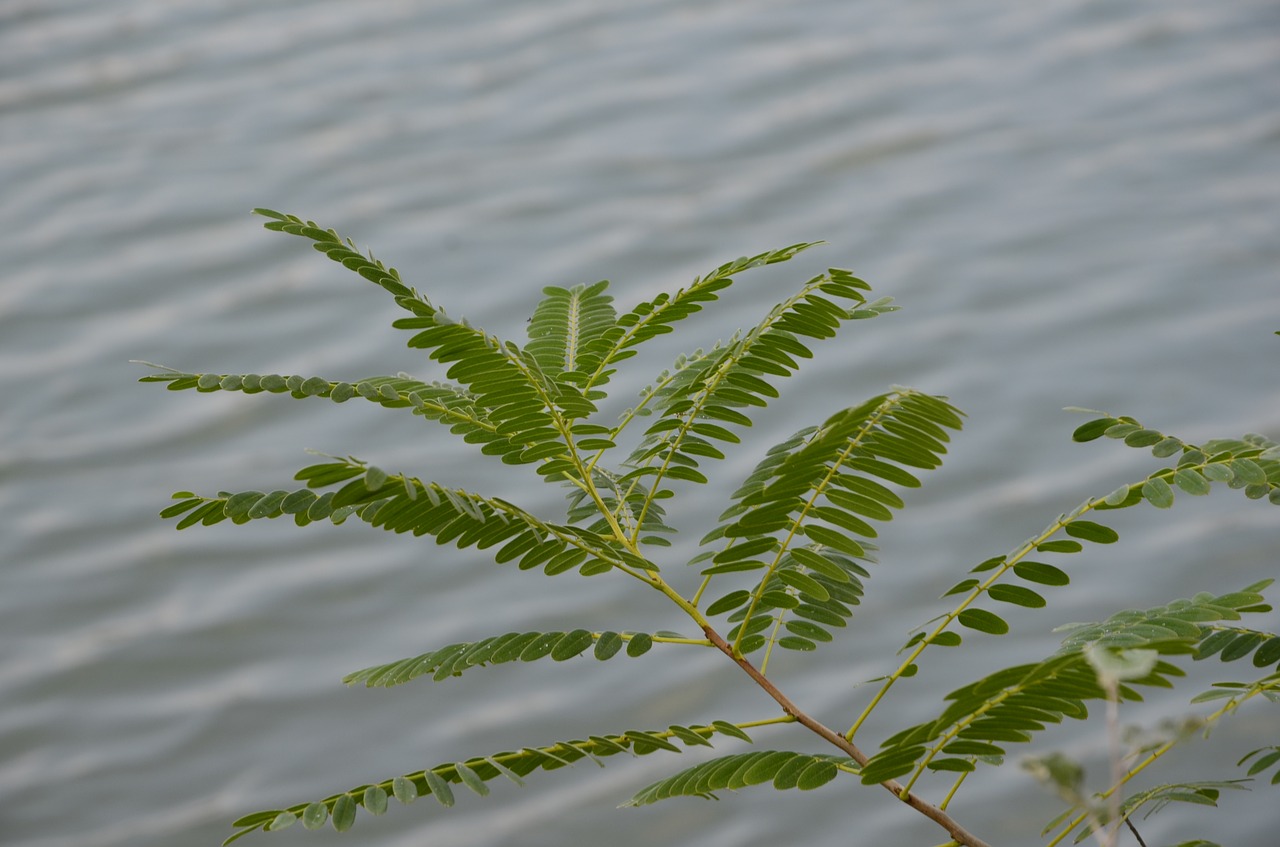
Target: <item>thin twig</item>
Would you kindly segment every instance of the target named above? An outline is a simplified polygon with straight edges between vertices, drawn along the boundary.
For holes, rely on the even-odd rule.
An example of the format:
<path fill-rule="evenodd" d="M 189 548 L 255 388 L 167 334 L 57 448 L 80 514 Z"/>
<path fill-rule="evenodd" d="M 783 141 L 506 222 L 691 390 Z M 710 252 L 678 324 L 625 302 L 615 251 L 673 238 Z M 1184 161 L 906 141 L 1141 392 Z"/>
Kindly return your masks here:
<path fill-rule="evenodd" d="M 705 624 L 702 629 L 711 643 L 731 658 L 790 715 L 807 728 L 844 752 L 861 766 L 865 766 L 870 758 L 855 744 L 806 713 L 797 706 L 742 655 L 735 655 L 733 649 L 717 631 Z M 900 782 L 890 779 L 879 784 L 897 798 L 941 826 L 958 843 L 967 847 L 992 847 L 987 843 L 965 829 L 947 813 L 904 788 Z"/>

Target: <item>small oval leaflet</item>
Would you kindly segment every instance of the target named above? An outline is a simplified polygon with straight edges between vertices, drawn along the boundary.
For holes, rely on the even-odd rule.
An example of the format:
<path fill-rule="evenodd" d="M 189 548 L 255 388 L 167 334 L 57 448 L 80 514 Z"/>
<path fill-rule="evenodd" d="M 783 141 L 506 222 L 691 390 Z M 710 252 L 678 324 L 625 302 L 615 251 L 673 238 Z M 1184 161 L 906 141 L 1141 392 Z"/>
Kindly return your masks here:
<path fill-rule="evenodd" d="M 1250 653 L 1259 645 L 1265 641 L 1265 637 L 1259 633 L 1250 632 L 1236 636 L 1221 652 L 1220 658 L 1223 662 L 1230 662 L 1242 658 Z"/>
<path fill-rule="evenodd" d="M 418 791 L 416 783 L 404 776 L 398 776 L 393 779 L 392 788 L 393 794 L 399 802 L 406 805 L 414 801 L 418 796 Z"/>
<path fill-rule="evenodd" d="M 1205 465 L 1202 471 L 1205 477 L 1213 481 L 1226 482 L 1231 482 L 1235 475 L 1230 466 L 1224 463 L 1213 463 Z"/>
<path fill-rule="evenodd" d="M 1074 553 L 1079 552 L 1084 548 L 1079 542 L 1070 540 L 1061 539 L 1046 541 L 1038 545 L 1034 548 L 1039 552 L 1064 553 Z"/>
<path fill-rule="evenodd" d="M 713 747 L 712 743 L 703 735 L 688 727 L 673 725 L 668 728 L 674 736 L 679 738 L 688 746 L 702 746 Z"/>
<path fill-rule="evenodd" d="M 850 575 L 836 563 L 824 556 L 812 550 L 805 548 L 798 548 L 790 551 L 791 555 L 797 562 L 830 579 L 840 582 L 850 582 Z"/>
<path fill-rule="evenodd" d="M 1017 576 L 1030 582 L 1053 586 L 1061 586 L 1069 584 L 1070 578 L 1065 572 L 1055 566 L 1044 563 L 1031 561 L 1023 561 L 1015 565 L 1013 570 Z"/>
<path fill-rule="evenodd" d="M 450 785 L 445 779 L 433 770 L 425 770 L 424 778 L 431 793 L 442 806 L 451 807 L 454 803 L 454 796 Z"/>
<path fill-rule="evenodd" d="M 1045 599 L 1035 591 L 1021 586 L 1013 585 L 998 584 L 991 586 L 988 590 L 989 596 L 998 601 L 1030 608 L 1040 608 L 1046 605 Z"/>
<path fill-rule="evenodd" d="M 1253 658 L 1253 664 L 1257 667 L 1266 667 L 1280 662 L 1280 637 L 1270 639 L 1259 648 Z"/>
<path fill-rule="evenodd" d="M 1248 484 L 1263 485 L 1267 484 L 1267 474 L 1256 462 L 1246 458 L 1240 458 L 1231 461 L 1231 467 L 1236 477 Z"/>
<path fill-rule="evenodd" d="M 1129 433 L 1124 437 L 1124 441 L 1127 446 L 1139 448 L 1152 446 L 1164 440 L 1164 434 L 1154 430 L 1140 429 Z"/>
<path fill-rule="evenodd" d="M 298 817 L 293 812 L 283 811 L 266 826 L 267 831 L 279 831 L 288 828 L 298 821 Z"/>
<path fill-rule="evenodd" d="M 722 734 L 737 738 L 748 743 L 753 743 L 752 739 L 745 731 L 734 724 L 721 720 L 717 720 L 712 722 L 710 726 L 718 732 Z"/>
<path fill-rule="evenodd" d="M 594 653 L 595 658 L 602 661 L 610 658 L 616 654 L 622 647 L 624 643 L 622 638 L 617 632 L 607 631 L 600 634 L 595 646 Z"/>
<path fill-rule="evenodd" d="M 1200 496 L 1209 494 L 1211 490 L 1211 484 L 1202 474 L 1191 468 L 1184 468 L 1176 471 L 1173 478 L 1176 485 L 1185 492 L 1191 495 Z"/>
<path fill-rule="evenodd" d="M 461 781 L 470 789 L 478 795 L 482 796 L 486 796 L 490 793 L 490 789 L 476 772 L 464 763 L 457 763 L 454 767 Z"/>
<path fill-rule="evenodd" d="M 988 634 L 1001 635 L 1009 632 L 1009 626 L 1001 617 L 989 611 L 978 608 L 970 608 L 959 613 L 958 620 L 963 626 Z"/>
<path fill-rule="evenodd" d="M 341 833 L 349 830 L 354 823 L 356 815 L 356 802 L 350 794 L 342 794 L 336 799 L 332 812 L 332 823 L 335 830 Z"/>
<path fill-rule="evenodd" d="M 833 636 L 825 629 L 811 622 L 803 620 L 789 620 L 785 625 L 788 631 L 803 638 L 821 642 L 829 642 L 833 640 Z"/>
<path fill-rule="evenodd" d="M 591 647 L 594 640 L 592 633 L 584 629 L 578 629 L 567 634 L 556 644 L 551 653 L 551 658 L 555 661 L 565 661 L 581 654 L 589 647 Z"/>
<path fill-rule="evenodd" d="M 642 655 L 650 650 L 653 644 L 652 638 L 649 634 L 643 633 L 637 633 L 631 636 L 628 642 L 626 652 L 629 657 L 637 657 Z"/>
<path fill-rule="evenodd" d="M 322 801 L 317 801 L 308 805 L 303 812 L 302 817 L 303 824 L 307 829 L 314 830 L 321 828 L 328 818 L 329 812 L 327 806 Z"/>
<path fill-rule="evenodd" d="M 1129 492 L 1129 486 L 1125 485 L 1114 490 L 1103 499 L 1104 503 L 1109 506 L 1120 506 L 1128 498 Z"/>
<path fill-rule="evenodd" d="M 705 614 L 709 616 L 717 615 L 732 610 L 741 606 L 749 600 L 750 594 L 746 589 L 738 589 L 719 598 L 707 607 Z"/>
<path fill-rule="evenodd" d="M 794 588 L 806 597 L 813 598 L 819 601 L 824 601 L 830 598 L 828 590 L 814 578 L 794 570 L 782 570 L 777 573 L 778 579 L 790 587 Z"/>
<path fill-rule="evenodd" d="M 365 486 L 370 492 L 375 492 L 382 488 L 387 480 L 387 473 L 379 467 L 373 466 L 369 466 L 365 473 Z"/>
<path fill-rule="evenodd" d="M 1153 506 L 1160 509 L 1166 509 L 1172 507 L 1174 500 L 1174 495 L 1172 489 L 1164 479 L 1158 477 L 1154 477 L 1147 480 L 1142 487 L 1142 496 Z"/>
<path fill-rule="evenodd" d="M 365 790 L 363 797 L 363 805 L 367 811 L 374 815 L 381 815 L 387 810 L 388 798 L 387 792 L 379 786 L 371 786 Z"/>
<path fill-rule="evenodd" d="M 1093 420 L 1079 426 L 1072 434 L 1073 441 L 1080 442 L 1087 442 L 1102 437 L 1108 428 L 1118 423 L 1116 419 L 1107 417 Z"/>
<path fill-rule="evenodd" d="M 1116 542 L 1119 538 L 1118 533 L 1110 527 L 1087 520 L 1074 520 L 1064 526 L 1065 532 L 1072 537 L 1102 544 L 1108 544 Z"/>

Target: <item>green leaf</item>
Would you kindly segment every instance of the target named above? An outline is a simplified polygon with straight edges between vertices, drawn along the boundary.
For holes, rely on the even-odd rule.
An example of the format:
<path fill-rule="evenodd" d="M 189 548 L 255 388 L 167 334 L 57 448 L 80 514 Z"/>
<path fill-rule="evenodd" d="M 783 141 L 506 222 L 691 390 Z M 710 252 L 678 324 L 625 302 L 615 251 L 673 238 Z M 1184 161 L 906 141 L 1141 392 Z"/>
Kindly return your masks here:
<path fill-rule="evenodd" d="M 1055 553 L 1074 553 L 1079 552 L 1084 548 L 1079 542 L 1068 540 L 1050 540 L 1037 545 L 1035 548 L 1037 552 Z"/>
<path fill-rule="evenodd" d="M 978 579 L 972 578 L 968 578 L 958 582 L 946 591 L 942 596 L 945 597 L 970 592 L 980 584 Z"/>
<path fill-rule="evenodd" d="M 344 793 L 338 797 L 332 810 L 331 817 L 333 828 L 339 832 L 344 832 L 350 829 L 354 823 L 356 815 L 356 803 L 352 795 Z"/>
<path fill-rule="evenodd" d="M 1184 468 L 1176 471 L 1173 477 L 1175 484 L 1185 492 L 1192 495 L 1200 496 L 1209 494 L 1211 489 L 1210 482 L 1200 473 L 1190 468 Z"/>
<path fill-rule="evenodd" d="M 653 644 L 652 637 L 644 633 L 633 634 L 627 644 L 626 652 L 629 657 L 638 657 L 649 651 Z"/>
<path fill-rule="evenodd" d="M 988 571 L 999 567 L 1005 563 L 1008 558 L 1003 555 L 991 558 L 971 568 L 969 572 L 978 573 Z M 976 580 L 973 582 L 976 584 Z"/>
<path fill-rule="evenodd" d="M 595 658 L 599 660 L 606 660 L 612 657 L 618 653 L 624 645 L 624 641 L 618 633 L 610 631 L 602 632 L 596 642 L 594 653 Z"/>
<path fill-rule="evenodd" d="M 1158 431 L 1145 429 L 1141 429 L 1129 433 L 1123 438 L 1127 446 L 1140 448 L 1154 445 L 1165 439 L 1165 436 Z"/>
<path fill-rule="evenodd" d="M 794 570 L 779 570 L 776 575 L 779 580 L 788 586 L 794 588 L 804 596 L 821 601 L 829 599 L 830 595 L 826 588 L 814 578 Z"/>
<path fill-rule="evenodd" d="M 307 805 L 302 814 L 302 821 L 305 828 L 312 830 L 316 830 L 321 828 L 328 819 L 329 814 L 329 810 L 325 803 L 317 801 Z"/>
<path fill-rule="evenodd" d="M 369 491 L 374 492 L 380 490 L 387 480 L 387 473 L 383 470 L 375 466 L 371 466 L 366 470 L 364 479 L 365 483 L 365 488 Z"/>
<path fill-rule="evenodd" d="M 1106 496 L 1103 501 L 1107 505 L 1113 507 L 1119 507 L 1127 501 L 1130 493 L 1130 487 L 1127 485 L 1119 487 Z"/>
<path fill-rule="evenodd" d="M 666 476 L 673 479 L 677 479 L 695 482 L 704 484 L 708 482 L 707 477 L 699 472 L 691 468 L 676 465 L 668 468 L 666 472 Z"/>
<path fill-rule="evenodd" d="M 1046 605 L 1045 599 L 1038 593 L 1030 589 L 1018 585 L 995 584 L 988 589 L 989 596 L 993 599 L 999 601 L 1030 608 L 1040 608 Z"/>
<path fill-rule="evenodd" d="M 1065 532 L 1072 537 L 1101 544 L 1108 544 L 1113 543 L 1119 539 L 1118 533 L 1109 527 L 1090 521 L 1078 519 L 1064 525 Z"/>
<path fill-rule="evenodd" d="M 824 628 L 807 620 L 792 620 L 785 623 L 786 629 L 793 634 L 812 641 L 829 642 L 833 640 L 833 636 Z"/>
<path fill-rule="evenodd" d="M 797 781 L 797 788 L 802 791 L 813 790 L 833 780 L 839 774 L 839 769 L 835 760 L 827 759 L 818 759 L 804 769 L 799 775 Z"/>
<path fill-rule="evenodd" d="M 1226 482 L 1230 482 L 1234 479 L 1235 474 L 1230 465 L 1218 463 L 1205 465 L 1201 470 L 1205 477 L 1213 481 Z"/>
<path fill-rule="evenodd" d="M 556 661 L 564 661 L 582 654 L 586 650 L 594 644 L 594 637 L 590 631 L 582 629 L 578 629 L 567 634 L 556 644 L 551 653 L 551 658 Z"/>
<path fill-rule="evenodd" d="M 450 807 L 454 805 L 455 799 L 449 783 L 438 773 L 434 769 L 429 769 L 424 772 L 423 776 L 430 792 L 443 807 Z"/>
<path fill-rule="evenodd" d="M 298 815 L 287 811 L 282 812 L 267 825 L 266 830 L 271 832 L 283 830 L 295 824 L 298 820 Z"/>
<path fill-rule="evenodd" d="M 750 600 L 751 594 L 746 590 L 735 590 L 719 598 L 708 606 L 705 613 L 708 617 L 730 611 L 743 605 Z"/>
<path fill-rule="evenodd" d="M 1106 417 L 1090 421 L 1077 427 L 1072 436 L 1073 441 L 1080 442 L 1088 442 L 1101 437 L 1108 428 L 1119 422 L 1115 418 Z"/>
<path fill-rule="evenodd" d="M 1017 576 L 1030 582 L 1053 586 L 1061 586 L 1069 584 L 1070 578 L 1064 571 L 1052 565 L 1038 562 L 1024 560 L 1015 565 L 1013 569 Z"/>
<path fill-rule="evenodd" d="M 688 746 L 702 746 L 711 747 L 712 745 L 706 736 L 690 728 L 676 725 L 672 725 L 669 730 L 674 736 L 679 738 Z"/>
<path fill-rule="evenodd" d="M 1174 500 L 1173 491 L 1165 480 L 1156 476 L 1147 480 L 1142 487 L 1142 496 L 1153 506 L 1160 509 L 1166 509 L 1172 507 Z"/>
<path fill-rule="evenodd" d="M 809 568 L 814 572 L 835 581 L 845 583 L 849 582 L 851 578 L 849 574 L 835 562 L 819 553 L 807 548 L 793 548 L 790 552 L 795 561 Z"/>
<path fill-rule="evenodd" d="M 748 743 L 753 743 L 749 735 L 743 730 L 734 724 L 724 721 L 714 721 L 709 725 L 719 733 L 733 737 Z"/>
<path fill-rule="evenodd" d="M 806 526 L 806 533 L 813 540 L 823 545 L 855 557 L 865 556 L 865 551 L 861 545 L 840 532 L 821 526 Z"/>
<path fill-rule="evenodd" d="M 371 786 L 365 790 L 362 800 L 362 804 L 367 811 L 374 815 L 380 815 L 385 813 L 387 809 L 388 799 L 388 795 L 386 791 L 379 786 Z"/>
<path fill-rule="evenodd" d="M 487 796 L 490 792 L 489 788 L 477 773 L 467 765 L 463 763 L 457 763 L 453 766 L 461 782 L 479 796 Z"/>
<path fill-rule="evenodd" d="M 1248 458 L 1238 458 L 1229 463 L 1235 478 L 1249 485 L 1267 485 L 1267 474 L 1258 464 Z"/>
<path fill-rule="evenodd" d="M 399 802 L 406 805 L 414 801 L 418 796 L 418 790 L 415 783 L 404 776 L 396 776 L 392 782 L 393 794 Z"/>
<path fill-rule="evenodd" d="M 641 747 L 651 747 L 666 750 L 673 752 L 681 752 L 678 747 L 662 738 L 658 734 L 637 730 L 629 730 L 623 733 L 624 737 L 630 740 Z M 636 752 L 643 752 L 641 749 Z"/>
<path fill-rule="evenodd" d="M 961 625 L 985 633 L 999 635 L 1007 633 L 1009 629 L 1007 622 L 995 614 L 981 608 L 969 608 L 959 613 L 957 619 Z"/>

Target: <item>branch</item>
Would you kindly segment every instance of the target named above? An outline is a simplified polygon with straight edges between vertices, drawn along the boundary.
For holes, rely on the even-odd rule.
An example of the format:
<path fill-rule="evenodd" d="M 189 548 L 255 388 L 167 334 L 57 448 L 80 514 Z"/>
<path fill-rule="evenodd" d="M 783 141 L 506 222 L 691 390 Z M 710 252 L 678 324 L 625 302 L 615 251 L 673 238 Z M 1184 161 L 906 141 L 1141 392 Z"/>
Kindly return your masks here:
<path fill-rule="evenodd" d="M 737 654 L 721 635 L 708 625 L 703 625 L 703 630 L 710 642 L 733 660 L 790 715 L 798 722 L 852 758 L 861 766 L 865 766 L 869 758 L 858 746 L 803 711 L 778 689 L 744 656 Z M 896 797 L 939 825 L 959 844 L 968 847 L 991 847 L 987 843 L 965 829 L 945 812 L 904 788 L 901 783 L 891 779 L 880 784 Z"/>

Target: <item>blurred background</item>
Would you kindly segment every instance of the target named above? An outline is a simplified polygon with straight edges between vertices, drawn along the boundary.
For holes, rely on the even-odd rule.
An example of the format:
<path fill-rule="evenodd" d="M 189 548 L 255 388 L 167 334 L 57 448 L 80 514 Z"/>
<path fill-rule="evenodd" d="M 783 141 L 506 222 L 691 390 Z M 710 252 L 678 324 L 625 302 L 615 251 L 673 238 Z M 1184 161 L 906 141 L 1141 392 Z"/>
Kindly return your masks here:
<path fill-rule="evenodd" d="M 509 666 L 387 691 L 343 688 L 342 674 L 458 641 L 523 629 L 688 629 L 670 608 L 620 577 L 543 579 L 454 550 L 357 526 L 296 528 L 284 521 L 176 532 L 156 515 L 174 490 L 281 488 L 317 449 L 518 501 L 554 518 L 561 492 L 454 443 L 442 427 L 367 404 L 298 403 L 274 396 L 172 394 L 137 382 L 140 358 L 191 371 L 319 374 L 336 380 L 403 371 L 431 380 L 441 373 L 387 324 L 400 314 L 386 295 L 290 237 L 264 232 L 247 210 L 262 205 L 314 219 L 369 247 L 450 312 L 517 339 L 542 287 L 610 280 L 620 308 L 682 285 L 726 260 L 802 240 L 829 241 L 792 262 L 743 275 L 722 302 L 653 345 L 613 382 L 617 410 L 678 353 L 731 334 L 827 265 L 852 268 L 904 310 L 847 327 L 759 418 L 744 448 L 678 508 L 687 535 L 670 555 L 675 575 L 722 500 L 771 443 L 895 383 L 947 395 L 970 416 L 948 459 L 887 528 L 867 599 L 844 640 L 770 668 L 781 687 L 831 726 L 848 726 L 912 627 L 944 609 L 936 598 L 972 564 L 1010 549 L 1078 502 L 1154 471 L 1156 459 L 1111 441 L 1073 445 L 1071 404 L 1122 413 L 1189 440 L 1280 432 L 1276 385 L 1280 179 L 1280 8 L 1268 0 L 1048 0 L 1039 3 L 837 0 L 316 2 L 0 1 L 0 223 L 6 233 L 0 310 L 0 841 L 34 847 L 219 844 L 233 819 L 451 760 L 596 733 L 773 716 L 773 704 L 716 655 L 659 648 L 643 659 Z M 813 793 L 751 792 L 616 811 L 635 790 L 698 759 L 694 752 L 534 776 L 446 810 L 425 799 L 341 835 L 294 830 L 241 843 L 544 845 L 936 844 L 941 831 L 882 796 L 841 780 Z M 942 692 L 996 668 L 1052 653 L 1055 625 L 1278 576 L 1275 508 L 1223 490 L 1160 514 L 1145 506 L 1115 514 L 1123 542 L 1058 562 L 1076 577 L 1041 614 L 1011 615 L 1015 637 L 968 637 L 966 649 L 928 657 L 918 681 L 901 684 L 866 740 L 937 713 Z M 952 810 L 991 843 L 1028 845 L 1060 806 L 1015 766 L 972 778 Z M 1230 794 L 1220 810 L 1175 807 L 1140 826 L 1152 846 L 1202 835 L 1236 846 L 1270 843 L 1275 821 L 1270 800 Z M 1142 783 L 1241 776 L 1234 759 L 1278 737 L 1276 711 L 1253 704 L 1214 735 L 1171 756 Z M 1037 750 L 1069 750 L 1103 786 L 1106 746 L 1098 725 L 1048 731 Z M 1251 672 L 1214 665 L 1185 690 L 1124 709 L 1125 722 L 1152 724 L 1186 714 L 1196 685 Z M 765 748 L 821 750 L 800 729 L 758 731 Z"/>

